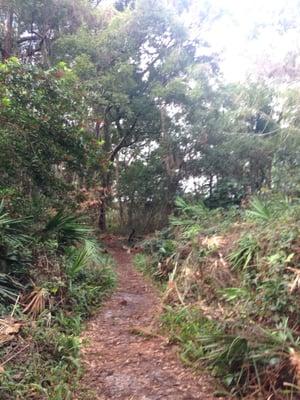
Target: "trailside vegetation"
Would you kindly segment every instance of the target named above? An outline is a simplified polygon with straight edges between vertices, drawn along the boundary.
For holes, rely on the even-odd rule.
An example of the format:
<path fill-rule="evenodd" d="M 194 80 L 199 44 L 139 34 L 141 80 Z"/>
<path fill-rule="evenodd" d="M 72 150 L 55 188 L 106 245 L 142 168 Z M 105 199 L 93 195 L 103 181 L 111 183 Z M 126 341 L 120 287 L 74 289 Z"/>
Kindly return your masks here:
<path fill-rule="evenodd" d="M 0 399 L 70 399 L 80 370 L 79 353 L 80 345 L 79 334 L 85 320 L 99 307 L 104 296 L 112 290 L 115 280 L 111 260 L 103 248 L 98 233 L 113 232 L 130 236 L 130 245 L 143 236 L 143 253 L 136 256 L 136 266 L 163 284 L 165 312 L 162 318 L 165 331 L 182 346 L 182 360 L 195 365 L 204 365 L 222 380 L 226 393 L 246 398 L 297 399 L 300 379 L 299 309 L 299 204 L 300 182 L 299 84 L 297 80 L 297 48 L 271 73 L 261 71 L 258 79 L 253 75 L 245 82 L 228 82 L 223 75 L 220 61 L 223 55 L 217 54 L 208 41 L 207 30 L 221 16 L 205 3 L 195 11 L 192 0 L 123 0 L 107 2 L 99 0 L 0 0 Z M 296 30 L 298 14 L 284 18 L 284 34 Z M 273 28 L 282 31 L 282 18 L 274 15 Z"/>
<path fill-rule="evenodd" d="M 266 192 L 259 197 L 254 197 L 244 209 L 236 208 L 210 210 L 202 204 L 185 202 L 182 198 L 177 199 L 177 211 L 171 222 L 172 228 L 143 243 L 145 255 L 138 255 L 136 261 L 145 270 L 152 271 L 153 278 L 165 281 L 166 287 L 163 297 L 165 311 L 162 316 L 162 326 L 171 339 L 182 346 L 182 360 L 189 364 L 208 367 L 222 382 L 228 394 L 246 398 L 274 398 L 278 399 L 297 398 L 299 375 L 299 307 L 297 294 L 299 289 L 299 232 L 300 204 L 297 198 L 283 197 Z"/>

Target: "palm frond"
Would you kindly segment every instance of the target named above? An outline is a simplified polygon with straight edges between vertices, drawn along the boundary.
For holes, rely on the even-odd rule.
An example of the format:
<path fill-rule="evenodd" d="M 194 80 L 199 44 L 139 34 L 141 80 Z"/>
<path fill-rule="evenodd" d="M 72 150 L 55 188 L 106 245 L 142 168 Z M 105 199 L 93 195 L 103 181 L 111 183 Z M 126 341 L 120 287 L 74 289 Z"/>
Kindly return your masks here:
<path fill-rule="evenodd" d="M 1 302 L 6 303 L 8 303 L 15 302 L 20 292 L 23 288 L 23 286 L 9 275 L 8 274 L 0 273 L 0 298 Z"/>
<path fill-rule="evenodd" d="M 238 242 L 238 246 L 229 254 L 228 259 L 233 269 L 243 270 L 247 268 L 253 260 L 259 249 L 258 241 L 250 235 L 244 235 Z"/>
<path fill-rule="evenodd" d="M 92 240 L 85 240 L 83 246 L 77 250 L 76 248 L 72 250 L 68 261 L 68 265 L 66 271 L 67 274 L 70 279 L 73 279 L 85 268 L 92 265 L 101 265 L 105 264 L 105 258 L 102 253 L 98 243 Z"/>
<path fill-rule="evenodd" d="M 0 241 L 6 246 L 10 246 L 15 249 L 19 247 L 23 246 L 27 244 L 31 241 L 31 237 L 25 234 L 25 229 L 27 224 L 31 217 L 21 218 L 11 218 L 7 212 L 5 212 L 3 199 L 0 204 Z"/>
<path fill-rule="evenodd" d="M 44 236 L 48 237 L 52 235 L 56 235 L 60 245 L 69 245 L 84 241 L 86 239 L 90 236 L 93 231 L 90 227 L 86 226 L 82 218 L 76 215 L 72 215 L 64 214 L 63 211 L 59 211 L 48 221 L 43 232 Z"/>
<path fill-rule="evenodd" d="M 39 288 L 37 287 L 33 289 L 33 291 L 26 297 L 25 302 L 26 300 L 26 305 L 23 311 L 29 315 L 33 316 L 34 317 L 38 316 L 46 307 L 46 303 L 49 297 L 49 293 L 47 289 L 43 288 Z"/>
<path fill-rule="evenodd" d="M 246 215 L 250 218 L 256 220 L 264 221 L 268 221 L 270 220 L 272 216 L 272 212 L 270 208 L 266 203 L 259 199 L 260 198 L 254 197 L 256 198 L 253 198 L 250 204 L 250 209 L 246 211 Z"/>

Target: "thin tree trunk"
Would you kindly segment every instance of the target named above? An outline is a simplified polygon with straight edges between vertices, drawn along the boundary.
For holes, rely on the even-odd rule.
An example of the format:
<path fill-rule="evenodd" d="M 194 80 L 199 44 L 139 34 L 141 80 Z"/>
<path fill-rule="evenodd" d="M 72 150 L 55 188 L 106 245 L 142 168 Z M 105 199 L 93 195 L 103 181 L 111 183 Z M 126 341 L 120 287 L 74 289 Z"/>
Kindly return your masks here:
<path fill-rule="evenodd" d="M 210 175 L 209 182 L 209 197 L 212 198 L 213 188 L 213 175 Z"/>
<path fill-rule="evenodd" d="M 124 212 L 122 200 L 121 196 L 120 196 L 118 188 L 119 188 L 120 172 L 119 158 L 117 154 L 116 159 L 116 175 L 115 173 L 116 180 L 117 194 L 119 209 L 120 222 L 123 227 L 124 224 Z"/>
<path fill-rule="evenodd" d="M 270 155 L 270 159 L 267 167 L 266 178 L 266 187 L 269 189 L 273 188 L 272 187 L 272 175 L 273 163 L 273 159 Z"/>
<path fill-rule="evenodd" d="M 14 8 L 10 7 L 7 13 L 7 18 L 5 22 L 5 33 L 3 42 L 2 53 L 2 60 L 6 60 L 12 56 L 13 52 L 13 20 L 14 16 L 13 9 Z"/>
<path fill-rule="evenodd" d="M 163 150 L 163 157 L 166 173 L 168 177 L 168 189 L 166 198 L 167 210 L 168 215 L 172 212 L 174 200 L 178 187 L 179 180 L 180 180 L 178 171 L 181 167 L 181 163 L 177 163 L 176 156 L 172 148 L 171 138 L 166 125 L 167 119 L 166 111 L 162 106 L 160 111 L 161 133 L 161 138 L 160 142 Z"/>
<path fill-rule="evenodd" d="M 102 181 L 102 186 L 101 190 L 100 203 L 99 213 L 98 226 L 101 231 L 104 232 L 107 230 L 106 215 L 106 210 L 108 201 L 111 194 L 111 182 L 112 174 L 111 165 L 107 165 L 107 170 L 104 174 Z M 105 116 L 103 131 L 104 135 L 104 144 L 103 148 L 106 155 L 109 155 L 111 151 L 111 142 L 109 128 L 109 122 Z"/>
<path fill-rule="evenodd" d="M 106 219 L 106 209 L 105 202 L 102 202 L 100 205 L 99 212 L 99 216 L 98 223 L 99 229 L 103 232 L 105 232 L 107 230 Z"/>
<path fill-rule="evenodd" d="M 100 204 L 99 213 L 98 226 L 101 231 L 104 232 L 107 230 L 106 215 L 106 210 L 108 201 L 111 191 L 111 172 L 109 169 L 104 175 L 102 180 L 102 184 L 100 198 Z"/>
<path fill-rule="evenodd" d="M 98 118 L 95 125 L 95 135 L 98 140 L 100 137 L 100 121 Z"/>

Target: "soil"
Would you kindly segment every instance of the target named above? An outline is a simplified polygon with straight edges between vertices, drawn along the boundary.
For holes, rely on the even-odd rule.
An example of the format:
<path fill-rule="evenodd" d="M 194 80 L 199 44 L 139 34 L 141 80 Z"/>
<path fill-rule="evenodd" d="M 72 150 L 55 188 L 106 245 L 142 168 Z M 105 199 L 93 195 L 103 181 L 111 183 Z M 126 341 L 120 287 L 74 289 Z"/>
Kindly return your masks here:
<path fill-rule="evenodd" d="M 159 294 L 150 282 L 134 269 L 131 257 L 116 239 L 110 239 L 107 243 L 107 249 L 115 259 L 117 264 L 118 286 L 116 291 L 99 312 L 89 323 L 82 337 L 88 344 L 83 348 L 82 356 L 85 372 L 81 384 L 81 393 L 77 394 L 76 399 L 107 400 L 203 400 L 214 399 L 215 381 L 206 373 L 193 370 L 184 366 L 179 359 L 177 347 L 169 343 L 167 339 L 155 333 L 161 310 Z M 146 332 L 150 334 L 137 334 Z"/>

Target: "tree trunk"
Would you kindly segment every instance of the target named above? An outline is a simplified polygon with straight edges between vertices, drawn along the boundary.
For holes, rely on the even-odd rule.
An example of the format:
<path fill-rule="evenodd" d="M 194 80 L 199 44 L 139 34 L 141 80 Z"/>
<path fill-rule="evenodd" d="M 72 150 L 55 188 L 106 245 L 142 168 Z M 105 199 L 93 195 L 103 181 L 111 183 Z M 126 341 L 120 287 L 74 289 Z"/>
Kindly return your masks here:
<path fill-rule="evenodd" d="M 106 219 L 106 209 L 105 202 L 102 202 L 100 206 L 99 213 L 98 226 L 101 231 L 104 232 L 107 230 Z"/>
<path fill-rule="evenodd" d="M 100 122 L 99 118 L 96 122 L 95 127 L 95 135 L 98 141 L 100 137 Z"/>
<path fill-rule="evenodd" d="M 107 230 L 106 215 L 106 210 L 108 201 L 111 194 L 111 182 L 112 174 L 111 165 L 108 165 L 103 177 L 102 182 L 99 213 L 98 226 L 101 232 L 105 232 Z M 108 158 L 111 151 L 111 142 L 109 128 L 109 122 L 105 116 L 103 130 L 104 147 L 103 148 Z"/>
<path fill-rule="evenodd" d="M 133 201 L 131 201 L 128 206 L 128 225 L 132 230 L 133 226 Z"/>
<path fill-rule="evenodd" d="M 119 158 L 117 154 L 116 159 L 116 166 L 115 175 L 117 192 L 117 196 L 119 208 L 119 212 L 120 222 L 123 227 L 124 225 L 124 212 L 122 198 L 120 194 L 118 188 L 119 190 L 120 173 L 120 169 Z"/>
<path fill-rule="evenodd" d="M 273 155 L 269 157 L 269 161 L 267 166 L 266 177 L 266 187 L 271 190 L 272 186 L 272 178 L 273 160 Z"/>
<path fill-rule="evenodd" d="M 209 182 L 209 196 L 210 200 L 212 198 L 213 190 L 213 175 L 210 175 Z"/>
<path fill-rule="evenodd" d="M 7 17 L 5 23 L 5 31 L 3 43 L 3 46 L 1 50 L 2 54 L 2 60 L 6 60 L 12 56 L 13 52 L 13 20 L 14 16 L 13 9 L 14 8 L 10 7 L 7 13 Z"/>
<path fill-rule="evenodd" d="M 106 217 L 106 211 L 107 205 L 111 191 L 111 172 L 110 170 L 105 173 L 103 178 L 102 180 L 102 184 L 100 198 L 99 216 L 98 221 L 98 226 L 100 230 L 100 231 L 104 232 L 107 230 Z"/>
<path fill-rule="evenodd" d="M 172 141 L 168 130 L 167 123 L 167 117 L 166 110 L 162 106 L 160 112 L 161 132 L 161 136 L 160 143 L 163 150 L 163 158 L 166 174 L 168 178 L 168 189 L 166 199 L 166 211 L 168 216 L 172 212 L 174 204 L 174 200 L 177 192 L 180 179 L 180 171 L 182 164 L 177 157 L 172 146 Z"/>

